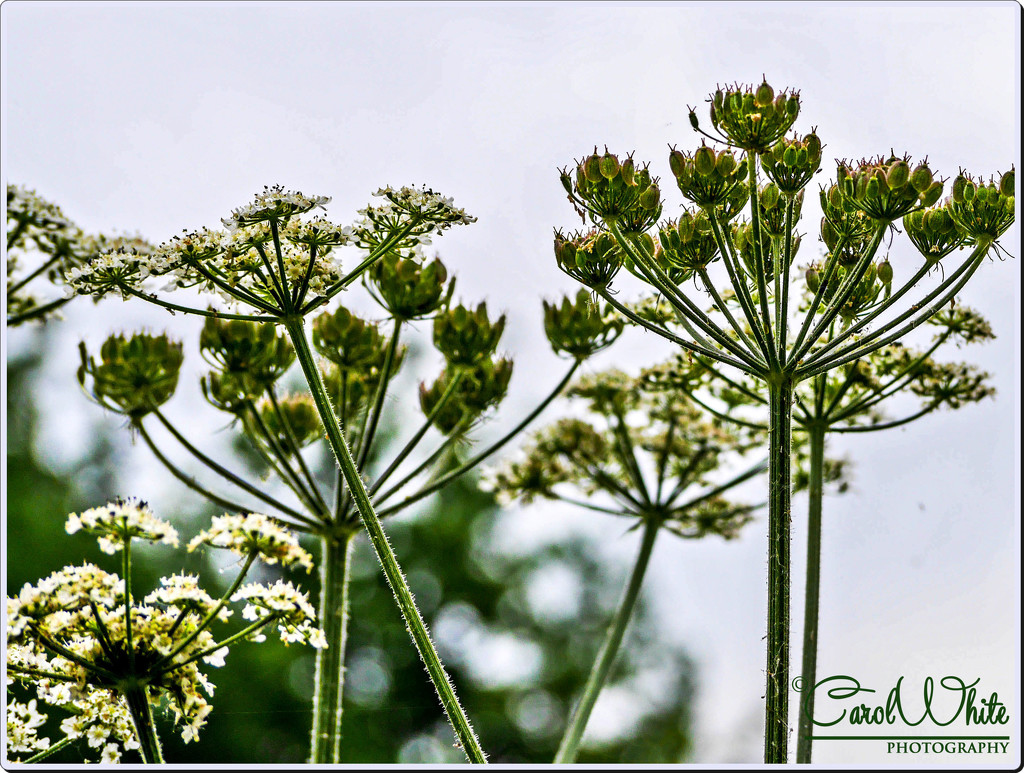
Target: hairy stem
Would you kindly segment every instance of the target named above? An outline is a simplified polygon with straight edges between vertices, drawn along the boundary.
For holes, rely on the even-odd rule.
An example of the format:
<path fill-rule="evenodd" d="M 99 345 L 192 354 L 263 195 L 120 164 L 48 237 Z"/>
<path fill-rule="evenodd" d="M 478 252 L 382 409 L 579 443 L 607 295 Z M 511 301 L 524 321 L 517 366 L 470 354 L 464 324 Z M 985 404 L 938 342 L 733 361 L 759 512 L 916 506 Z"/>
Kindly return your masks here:
<path fill-rule="evenodd" d="M 354 534 L 349 533 L 342 536 L 323 538 L 320 571 L 321 581 L 319 619 L 329 646 L 317 650 L 316 663 L 310 762 L 314 764 L 337 764 L 340 760 L 340 743 L 342 735 L 342 716 L 349 601 L 349 581 Z"/>
<path fill-rule="evenodd" d="M 590 673 L 579 702 L 574 710 L 553 762 L 557 764 L 569 764 L 576 760 L 579 744 L 595 703 L 609 676 L 628 624 L 636 604 L 661 522 L 660 517 L 646 516 L 641 546 L 632 572 L 622 598 L 609 626 L 606 636 Z"/>
<path fill-rule="evenodd" d="M 825 434 L 826 428 L 824 424 L 814 424 L 808 428 L 810 453 L 809 515 L 801 680 L 802 686 L 802 696 L 798 722 L 797 751 L 797 763 L 811 763 L 813 726 L 814 688 L 816 680 L 820 578 L 821 526 Z"/>
<path fill-rule="evenodd" d="M 484 763 L 486 758 L 459 702 L 447 673 L 441 662 L 376 513 L 373 508 L 350 450 L 335 416 L 303 328 L 302 317 L 284 319 L 285 327 L 292 342 L 318 412 L 324 425 L 329 443 L 343 473 L 346 485 L 350 492 L 420 656 L 423 661 L 447 716 L 464 751 L 471 762 Z"/>
<path fill-rule="evenodd" d="M 793 381 L 790 375 L 780 374 L 769 380 L 769 515 L 768 538 L 768 607 L 765 709 L 765 764 L 787 763 L 788 725 L 789 648 L 790 539 L 791 491 L 790 469 Z"/>
<path fill-rule="evenodd" d="M 146 685 L 133 682 L 118 688 L 126 702 L 133 721 L 143 760 L 147 764 L 164 764 L 161 747 L 147 694 Z"/>

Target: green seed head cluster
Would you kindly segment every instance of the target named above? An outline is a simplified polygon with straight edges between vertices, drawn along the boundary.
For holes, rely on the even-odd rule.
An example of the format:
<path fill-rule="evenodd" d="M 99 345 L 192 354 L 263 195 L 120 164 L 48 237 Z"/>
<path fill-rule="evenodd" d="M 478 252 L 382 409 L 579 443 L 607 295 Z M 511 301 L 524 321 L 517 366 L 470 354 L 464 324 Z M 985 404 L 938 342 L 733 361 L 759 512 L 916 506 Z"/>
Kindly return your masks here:
<path fill-rule="evenodd" d="M 374 264 L 366 274 L 368 287 L 378 301 L 394 318 L 407 321 L 426 318 L 434 314 L 447 305 L 454 290 L 454 280 L 448 282 L 448 272 L 441 260 L 436 258 L 432 261 L 420 260 L 414 252 L 405 257 L 397 253 L 388 253 Z"/>
<path fill-rule="evenodd" d="M 837 184 L 842 195 L 851 201 L 854 207 L 876 221 L 892 222 L 917 209 L 934 205 L 940 199 L 943 189 L 942 181 L 933 180 L 933 174 L 926 161 L 912 168 L 909 156 L 900 157 L 890 156 L 862 160 L 855 166 L 841 160 L 837 167 Z"/>
<path fill-rule="evenodd" d="M 791 138 L 783 138 L 773 145 L 768 152 L 760 156 L 762 167 L 769 178 L 783 194 L 793 195 L 802 190 L 819 170 L 822 154 L 822 143 L 813 130 L 800 141 L 795 135 Z"/>
<path fill-rule="evenodd" d="M 434 317 L 433 336 L 434 344 L 451 366 L 471 366 L 493 354 L 505 328 L 506 316 L 502 315 L 492 323 L 488 317 L 486 303 L 480 303 L 474 312 L 460 304 L 442 311 Z"/>
<path fill-rule="evenodd" d="M 307 394 L 291 394 L 276 399 L 276 405 L 270 399 L 263 399 L 257 405 L 257 409 L 265 426 L 281 448 L 289 451 L 308 446 L 321 436 L 321 426 L 318 414 L 311 397 Z"/>
<path fill-rule="evenodd" d="M 359 318 L 342 305 L 333 312 L 325 312 L 314 318 L 312 326 L 312 344 L 319 354 L 343 371 L 356 371 L 379 364 L 382 357 L 384 346 L 381 334 L 377 325 Z"/>
<path fill-rule="evenodd" d="M 833 184 L 821 188 L 819 197 L 823 213 L 820 228 L 821 238 L 829 251 L 835 250 L 841 239 L 847 245 L 857 250 L 866 243 L 872 231 L 872 222 L 866 214 L 857 208 L 854 201 L 844 196 L 839 185 Z"/>
<path fill-rule="evenodd" d="M 961 171 L 953 184 L 949 213 L 957 226 L 974 241 L 992 241 L 1002 235 L 1015 220 L 1015 199 L 1014 195 L 1015 171 L 1011 170 L 1001 175 L 998 183 L 993 179 L 984 184 Z"/>
<path fill-rule="evenodd" d="M 590 502 L 612 501 L 611 511 L 627 515 L 663 518 L 664 527 L 684 538 L 698 538 L 712 533 L 730 539 L 748 521 L 751 508 L 734 503 L 721 496 L 695 497 L 693 491 L 709 484 L 709 477 L 731 452 L 742 452 L 747 446 L 737 433 L 705 418 L 698 409 L 669 390 L 649 389 L 642 380 L 615 369 L 582 378 L 569 390 L 569 396 L 587 408 L 586 417 L 562 419 L 536 433 L 522 457 L 492 472 L 493 485 L 502 497 L 529 501 L 536 498 L 559 499 L 562 493 L 582 495 Z M 636 479 L 646 469 L 660 469 L 666 496 L 646 504 Z"/>
<path fill-rule="evenodd" d="M 749 152 L 765 153 L 786 134 L 800 113 L 800 99 L 797 91 L 782 91 L 777 94 L 765 79 L 758 87 L 737 84 L 718 89 L 709 97 L 711 122 L 715 130 L 730 144 Z M 695 111 L 691 110 L 690 120 L 695 129 L 699 127 Z"/>
<path fill-rule="evenodd" d="M 745 186 L 747 174 L 744 159 L 737 159 L 731 150 L 725 149 L 716 155 L 714 149 L 702 143 L 701 147 L 691 154 L 672 148 L 669 160 L 671 170 L 683 195 L 700 207 L 721 207 L 733 216 L 740 211 L 748 196 L 748 192 Z"/>
<path fill-rule="evenodd" d="M 624 232 L 643 232 L 652 226 L 661 215 L 660 192 L 657 179 L 651 177 L 647 165 L 636 169 L 631 155 L 620 161 L 617 156 L 607 151 L 599 156 L 596 146 L 594 152 L 576 163 L 575 175 L 571 175 L 567 169 L 562 169 L 560 178 L 570 200 L 581 216 L 588 212 L 593 222 L 603 221 L 616 222 Z"/>
<path fill-rule="evenodd" d="M 685 207 L 677 221 L 666 221 L 659 228 L 660 255 L 663 261 L 683 272 L 682 281 L 696 271 L 701 271 L 720 257 L 710 222 L 706 214 L 701 210 L 694 211 Z"/>
<path fill-rule="evenodd" d="M 460 368 L 459 381 L 452 396 L 448 398 L 435 415 L 434 424 L 443 434 L 450 436 L 463 435 L 483 418 L 490 409 L 495 407 L 505 398 L 512 373 L 513 363 L 509 358 L 482 359 L 472 366 Z M 433 412 L 450 385 L 457 372 L 446 368 L 429 387 L 424 382 L 420 387 L 420 403 L 424 414 L 429 415 Z"/>
<path fill-rule="evenodd" d="M 594 229 L 588 232 L 580 232 L 564 235 L 559 231 L 555 231 L 554 246 L 556 260 L 562 271 L 591 289 L 599 290 L 607 287 L 623 265 L 623 253 L 612 235 L 606 232 Z"/>
<path fill-rule="evenodd" d="M 210 403 L 219 409 L 237 415 L 248 401 L 258 397 L 280 379 L 294 361 L 294 352 L 285 336 L 279 334 L 274 325 L 249 322 L 242 320 L 223 320 L 207 318 L 200 334 L 200 352 L 214 369 L 202 378 L 201 385 L 204 395 Z"/>
<path fill-rule="evenodd" d="M 770 183 L 760 188 L 758 203 L 762 227 L 767 236 L 782 239 L 785 235 L 785 226 L 787 203 L 787 198 L 775 183 Z M 804 198 L 803 191 L 792 194 L 792 200 L 794 204 L 793 219 L 794 226 L 798 222 L 800 215 Z"/>
<path fill-rule="evenodd" d="M 96 401 L 107 408 L 135 419 L 140 418 L 164 404 L 175 392 L 183 357 L 181 344 L 170 340 L 166 335 L 155 336 L 141 333 L 130 336 L 115 335 L 108 338 L 101 346 L 99 363 L 87 354 L 84 343 L 80 344 L 81 364 L 78 370 L 78 380 Z"/>
<path fill-rule="evenodd" d="M 563 298 L 561 304 L 543 302 L 545 332 L 554 352 L 580 360 L 585 359 L 612 344 L 624 330 L 624 323 L 609 306 L 597 303 L 586 290 L 581 289 L 574 298 L 567 296 Z"/>
<path fill-rule="evenodd" d="M 952 201 L 948 200 L 942 205 L 915 211 L 903 217 L 904 230 L 910 240 L 927 261 L 931 262 L 940 260 L 965 244 L 966 235 L 957 225 L 952 216 Z"/>

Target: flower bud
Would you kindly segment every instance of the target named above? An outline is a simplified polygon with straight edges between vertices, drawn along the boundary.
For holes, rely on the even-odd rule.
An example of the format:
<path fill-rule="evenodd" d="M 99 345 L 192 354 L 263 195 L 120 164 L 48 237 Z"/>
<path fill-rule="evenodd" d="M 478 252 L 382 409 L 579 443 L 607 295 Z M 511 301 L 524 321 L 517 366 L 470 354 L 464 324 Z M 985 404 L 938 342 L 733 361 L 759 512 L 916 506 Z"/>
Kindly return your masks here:
<path fill-rule="evenodd" d="M 388 253 L 376 262 L 367 273 L 368 282 L 376 291 L 375 299 L 397 319 L 407 320 L 422 319 L 435 313 L 446 306 L 454 290 L 454 280 L 448 283 L 448 271 L 439 259 L 424 263 L 412 257 L 406 258 L 394 253 Z"/>

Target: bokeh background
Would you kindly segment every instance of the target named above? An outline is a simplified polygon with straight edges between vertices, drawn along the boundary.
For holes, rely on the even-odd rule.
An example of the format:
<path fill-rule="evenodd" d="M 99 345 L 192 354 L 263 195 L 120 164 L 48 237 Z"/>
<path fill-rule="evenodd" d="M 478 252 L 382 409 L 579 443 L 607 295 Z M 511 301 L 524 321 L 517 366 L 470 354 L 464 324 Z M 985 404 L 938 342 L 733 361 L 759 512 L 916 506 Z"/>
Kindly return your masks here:
<path fill-rule="evenodd" d="M 651 162 L 656 174 L 668 179 L 667 145 L 697 146 L 686 116 L 718 83 L 768 81 L 802 90 L 801 131 L 816 126 L 829 159 L 908 151 L 951 179 L 961 167 L 986 177 L 1020 163 L 1020 8 L 1015 2 L 884 4 L 751 3 L 627 5 L 605 4 L 37 3 L 13 1 L 2 5 L 2 159 L 4 181 L 35 188 L 87 231 L 139 233 L 156 243 L 186 228 L 209 227 L 268 183 L 333 197 L 328 216 L 350 220 L 378 186 L 426 183 L 480 218 L 433 245 L 459 278 L 459 296 L 509 313 L 503 346 L 517 361 L 509 399 L 478 439 L 496 438 L 547 393 L 564 366 L 550 352 L 542 332 L 540 301 L 576 289 L 551 260 L 551 230 L 577 225 L 555 171 L 598 145 Z M 1002 241 L 1015 258 L 985 264 L 959 299 L 985 312 L 999 339 L 959 354 L 992 373 L 997 399 L 888 432 L 833 441 L 829 451 L 854 463 L 852 491 L 826 500 L 819 674 L 848 673 L 884 692 L 903 674 L 910 683 L 954 673 L 998 692 L 1013 716 L 1011 755 L 1019 742 L 1019 532 L 1020 229 L 1015 224 Z M 568 701 L 583 679 L 639 538 L 617 522 L 552 506 L 497 509 L 490 497 L 464 485 L 391 522 L 390 531 L 486 748 L 501 761 L 550 760 Z M 85 400 L 74 379 L 80 339 L 94 349 L 113 331 L 164 328 L 187 343 L 182 385 L 167 411 L 207 447 L 231 459 L 232 434 L 199 395 L 198 322 L 135 303 L 80 301 L 66 306 L 63 322 L 6 332 L 6 579 L 9 593 L 91 550 L 89 540 L 64 536 L 61 515 L 122 493 L 143 496 L 190 534 L 211 511 L 171 479 L 116 421 Z M 625 647 L 626 661 L 592 718 L 584 760 L 756 762 L 761 755 L 765 563 L 763 517 L 731 543 L 660 540 L 650 567 L 643 608 Z M 344 753 L 348 761 L 446 762 L 460 759 L 369 551 L 360 546 Z M 301 762 L 309 719 L 310 654 L 266 646 L 236 649 L 219 679 L 214 712 L 201 744 L 167 750 L 170 760 Z M 637 369 L 671 353 L 662 342 L 634 330 L 588 366 Z M 437 366 L 425 349 L 410 364 L 392 411 L 395 431 L 413 413 L 416 380 L 433 377 Z M 880 744 L 820 742 L 815 762 L 892 762 Z M 804 499 L 794 511 L 794 621 L 801 620 Z M 896 238 L 889 256 L 897 272 L 914 261 L 909 244 Z M 813 238 L 819 215 L 809 194 L 802 229 Z M 343 301 L 370 315 L 374 306 L 360 290 Z M 821 246 L 808 237 L 797 262 L 819 256 Z M 668 217 L 682 198 L 665 186 Z"/>

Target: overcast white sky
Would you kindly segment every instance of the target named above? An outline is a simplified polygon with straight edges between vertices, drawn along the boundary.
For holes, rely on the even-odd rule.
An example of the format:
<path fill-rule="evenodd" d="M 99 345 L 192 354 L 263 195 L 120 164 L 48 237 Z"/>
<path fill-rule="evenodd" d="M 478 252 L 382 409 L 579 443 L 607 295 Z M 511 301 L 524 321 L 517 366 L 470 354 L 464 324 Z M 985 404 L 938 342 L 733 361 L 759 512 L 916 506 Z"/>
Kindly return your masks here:
<path fill-rule="evenodd" d="M 802 90 L 801 131 L 816 125 L 828 159 L 908 151 L 951 179 L 960 167 L 987 176 L 1020 163 L 1020 7 L 1015 3 L 826 4 L 822 3 L 616 4 L 65 3 L 8 1 L 2 5 L 2 160 L 4 181 L 32 186 L 87 230 L 136 231 L 157 242 L 183 229 L 213 224 L 268 183 L 334 197 L 328 215 L 347 221 L 379 185 L 426 183 L 480 218 L 434 243 L 459 278 L 460 296 L 509 311 L 505 347 L 519 359 L 504 420 L 520 415 L 549 389 L 561 368 L 543 341 L 539 299 L 576 289 L 551 260 L 551 228 L 577 225 L 555 171 L 598 144 L 648 160 L 665 182 L 667 216 L 682 202 L 668 172 L 667 145 L 696 146 L 686 113 L 720 83 L 761 79 Z M 982 694 L 997 690 L 1014 717 L 1011 751 L 1019 759 L 1019 522 L 1020 230 L 1015 224 L 1002 241 L 1016 258 L 986 264 L 960 298 L 988 315 L 999 340 L 961 354 L 993 373 L 997 400 L 928 418 L 905 429 L 836 441 L 829 448 L 855 461 L 853 492 L 826 502 L 819 674 L 848 673 L 885 692 L 901 674 L 911 683 L 948 674 L 981 679 Z M 661 540 L 650 570 L 648 590 L 658 598 L 671 634 L 682 638 L 701 663 L 695 761 L 757 761 L 763 684 L 765 555 L 763 519 L 730 545 Z M 74 452 L 98 417 L 72 381 L 79 337 L 94 347 L 111 331 L 147 325 L 194 341 L 197 324 L 147 307 L 112 301 L 71 305 L 55 342 L 62 360 L 49 368 L 46 395 L 66 408 L 46 430 L 51 444 Z M 551 536 L 552 522 L 604 532 L 624 562 L 635 550 L 636 535 L 621 536 L 620 525 L 546 510 L 518 512 L 504 523 L 511 541 Z M 823 763 L 966 763 L 966 759 L 886 756 L 883 743 L 818 742 L 814 760 Z M 671 350 L 635 331 L 595 364 L 640 367 Z M 794 644 L 802 617 L 804 500 L 794 510 Z M 143 447 L 128 468 L 145 475 L 154 473 Z M 30 335 L 18 330 L 8 340 L 12 353 L 32 344 Z M 896 241 L 892 260 L 911 259 L 907 242 Z M 817 214 L 810 208 L 801 230 L 816 235 Z M 185 417 L 195 405 L 179 395 L 175 411 Z M 814 257 L 819 246 L 808 237 L 801 258 Z M 159 483 L 168 496 L 181 496 L 173 484 Z"/>

